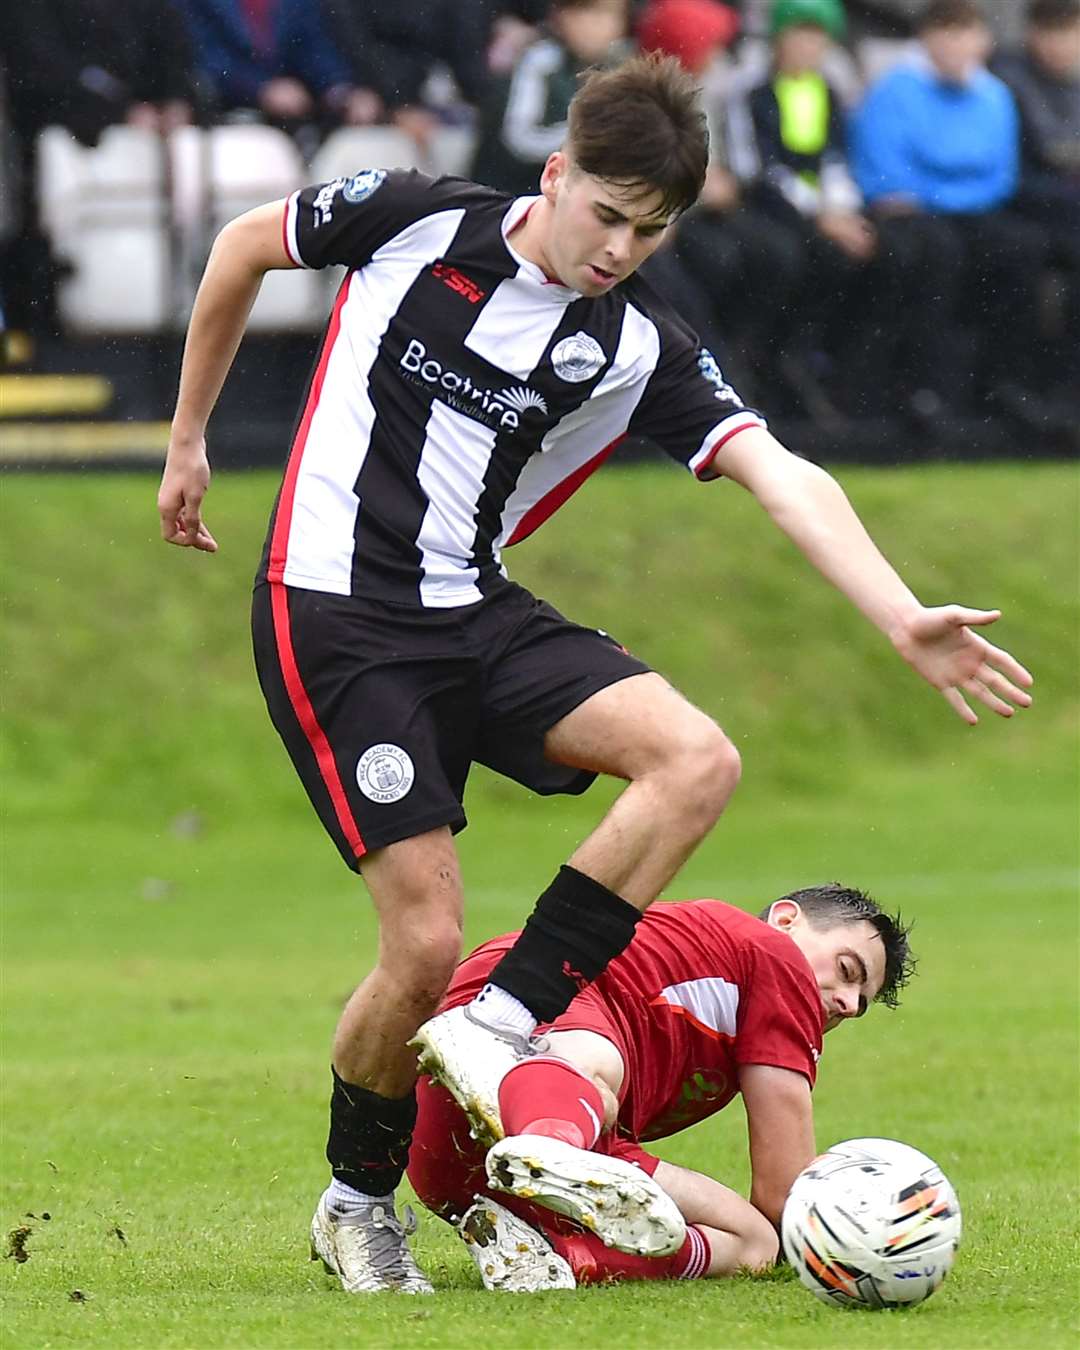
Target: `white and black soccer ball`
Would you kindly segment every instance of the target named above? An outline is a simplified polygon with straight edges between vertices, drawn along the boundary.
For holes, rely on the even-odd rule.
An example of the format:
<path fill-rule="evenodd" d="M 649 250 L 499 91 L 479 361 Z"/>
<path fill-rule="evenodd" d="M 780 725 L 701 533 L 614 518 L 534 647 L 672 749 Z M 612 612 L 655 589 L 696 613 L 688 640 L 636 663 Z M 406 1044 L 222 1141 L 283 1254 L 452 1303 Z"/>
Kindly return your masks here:
<path fill-rule="evenodd" d="M 796 1179 L 784 1207 L 781 1226 L 784 1252 L 803 1284 L 825 1303 L 874 1309 L 893 1308 L 921 1303 L 940 1286 L 952 1266 L 961 1235 L 961 1216 L 956 1194 L 941 1170 L 928 1156 L 905 1144 L 888 1139 L 864 1138 L 838 1143 L 814 1160 Z"/>

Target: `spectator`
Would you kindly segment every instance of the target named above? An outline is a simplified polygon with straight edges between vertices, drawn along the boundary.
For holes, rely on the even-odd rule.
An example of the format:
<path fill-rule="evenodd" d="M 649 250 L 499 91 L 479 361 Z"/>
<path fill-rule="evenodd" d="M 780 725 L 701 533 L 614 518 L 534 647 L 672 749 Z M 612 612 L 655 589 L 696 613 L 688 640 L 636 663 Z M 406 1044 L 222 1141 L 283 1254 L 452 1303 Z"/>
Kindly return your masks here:
<path fill-rule="evenodd" d="M 55 288 L 62 269 L 54 259 L 37 219 L 35 141 L 45 125 L 65 125 L 83 145 L 94 146 L 108 125 L 127 123 L 165 132 L 192 119 L 196 98 L 194 62 L 187 30 L 167 0 L 51 0 L 0 5 L 0 59 L 6 79 L 7 105 L 15 147 L 9 171 L 9 226 L 0 249 L 0 283 L 7 323 L 42 335 L 55 331 Z"/>
<path fill-rule="evenodd" d="M 658 51 L 677 57 L 684 68 L 696 75 L 703 75 L 721 50 L 726 49 L 732 42 L 739 28 L 739 17 L 735 10 L 714 0 L 655 0 L 643 11 L 637 26 L 639 43 L 644 51 Z"/>
<path fill-rule="evenodd" d="M 439 123 L 438 115 L 425 104 L 425 87 L 434 69 L 448 67 L 465 102 L 478 106 L 485 95 L 488 77 L 485 57 L 493 17 L 488 0 L 414 0 L 406 6 L 398 0 L 319 0 L 329 32 L 345 57 L 352 82 L 375 91 L 387 118 L 410 134 L 424 150 Z M 316 0 L 300 0 L 314 9 L 318 7 Z"/>
<path fill-rule="evenodd" d="M 124 122 L 165 130 L 191 120 L 195 98 L 194 60 L 187 30 L 168 0 L 127 0 L 119 6 L 112 0 L 51 0 L 48 4 L 28 3 L 5 6 L 0 25 L 1 49 L 7 70 L 13 123 L 20 137 L 32 139 L 44 125 L 64 124 L 85 145 L 95 145 L 106 126 Z"/>
<path fill-rule="evenodd" d="M 177 0 L 187 18 L 196 44 L 198 66 L 219 112 L 250 108 L 259 111 L 268 121 L 292 131 L 305 124 L 364 124 L 377 118 L 380 104 L 371 90 L 353 85 L 346 63 L 325 32 L 316 6 L 307 0 Z"/>
<path fill-rule="evenodd" d="M 1038 288 L 1046 254 L 1045 235 L 1036 225 L 1007 210 L 1018 181 L 1019 137 L 1016 105 L 1007 87 L 985 68 L 992 44 L 989 29 L 975 0 L 931 0 L 920 21 L 918 52 L 886 73 L 868 92 L 854 123 L 854 167 L 877 229 L 891 278 L 906 277 L 910 283 L 904 296 L 882 294 L 879 304 L 884 317 L 908 307 L 916 339 L 908 351 L 913 414 L 932 423 L 947 415 L 951 391 L 962 383 L 964 350 L 955 333 L 958 320 L 973 328 L 979 342 L 976 370 L 980 398 L 1030 431 L 1041 424 L 1030 391 L 1039 357 Z M 882 339 L 889 325 L 883 317 Z"/>
<path fill-rule="evenodd" d="M 498 77 L 509 77 L 526 47 L 539 36 L 539 29 L 546 19 L 549 0 L 520 0 L 516 3 L 489 0 L 491 26 L 487 57 L 489 74 Z"/>
<path fill-rule="evenodd" d="M 705 346 L 718 357 L 726 377 L 748 389 L 757 387 L 751 373 L 730 341 L 735 296 L 746 292 L 752 270 L 746 259 L 746 243 L 730 225 L 728 213 L 737 208 L 738 188 L 716 151 L 722 140 L 715 117 L 729 73 L 724 56 L 739 28 L 739 17 L 733 8 L 713 0 L 655 0 L 642 8 L 635 29 L 642 50 L 672 56 L 701 81 L 710 130 L 710 165 L 699 204 L 680 220 L 665 246 L 648 260 L 642 272 L 698 334 Z M 709 235 L 711 225 L 716 224 L 715 237 L 708 238 L 702 250 L 687 244 L 688 232 L 704 221 L 702 232 Z"/>
<path fill-rule="evenodd" d="M 526 48 L 509 79 L 495 81 L 482 110 L 480 132 L 470 178 L 517 195 L 537 192 L 541 172 L 549 155 L 560 149 L 566 136 L 568 106 L 577 88 L 579 75 L 590 66 L 600 64 L 617 51 L 627 31 L 627 0 L 555 0 L 549 7 L 546 26 L 539 40 Z"/>
<path fill-rule="evenodd" d="M 685 258 L 711 290 L 714 306 L 730 315 L 740 293 L 753 299 L 742 311 L 755 374 L 750 386 L 767 386 L 775 404 L 777 393 L 786 393 L 791 408 L 825 420 L 836 416 L 836 409 L 822 385 L 826 350 L 843 347 L 852 328 L 850 306 L 856 288 L 876 249 L 875 231 L 862 213 L 860 196 L 846 165 L 843 104 L 824 73 L 827 51 L 844 34 L 845 16 L 840 0 L 775 0 L 770 17 L 772 44 L 770 70 L 762 81 L 729 101 L 726 125 L 727 180 L 715 166 L 701 212 L 686 221 L 679 246 Z M 747 205 L 740 213 L 729 209 L 740 199 Z"/>
<path fill-rule="evenodd" d="M 1080 0 L 1034 0 L 1029 9 L 1026 50 L 1002 56 L 995 64 L 995 71 L 1008 83 L 1018 104 L 1021 123 L 1021 174 L 1017 208 L 1026 216 L 1037 221 L 1049 232 L 1053 261 L 1065 283 L 1063 351 L 1065 362 L 1075 362 L 1080 346 Z M 1059 364 L 1054 374 L 1064 387 L 1069 383 L 1069 371 Z M 1072 374 L 1075 401 L 1075 369 Z"/>

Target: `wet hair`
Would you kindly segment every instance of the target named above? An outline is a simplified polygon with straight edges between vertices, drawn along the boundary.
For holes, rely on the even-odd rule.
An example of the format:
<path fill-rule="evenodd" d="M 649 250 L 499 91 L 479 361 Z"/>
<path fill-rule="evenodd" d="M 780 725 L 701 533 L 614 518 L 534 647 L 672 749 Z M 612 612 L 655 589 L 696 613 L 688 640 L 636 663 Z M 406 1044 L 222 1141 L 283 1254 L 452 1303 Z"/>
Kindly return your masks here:
<path fill-rule="evenodd" d="M 921 33 L 931 29 L 986 27 L 987 20 L 979 4 L 974 0 L 931 0 L 917 21 L 917 30 Z"/>
<path fill-rule="evenodd" d="M 569 106 L 566 150 L 571 162 L 584 172 L 619 186 L 633 199 L 643 199 L 658 191 L 662 196 L 662 211 L 669 216 L 681 214 L 697 200 L 705 180 L 709 154 L 709 137 L 698 85 L 676 58 L 652 53 L 631 58 L 614 69 L 588 71 Z"/>
<path fill-rule="evenodd" d="M 1027 15 L 1027 21 L 1030 27 L 1044 29 L 1069 27 L 1080 19 L 1080 0 L 1032 0 Z"/>
<path fill-rule="evenodd" d="M 874 1001 L 895 1009 L 899 1003 L 899 993 L 908 983 L 915 972 L 917 961 L 910 949 L 908 939 L 912 925 L 903 923 L 900 914 L 889 916 L 866 893 L 834 882 L 795 891 L 779 899 L 798 903 L 811 926 L 820 931 L 863 921 L 869 922 L 881 938 L 885 953 L 885 971 L 882 986 Z M 764 909 L 758 917 L 767 920 L 771 905 Z"/>

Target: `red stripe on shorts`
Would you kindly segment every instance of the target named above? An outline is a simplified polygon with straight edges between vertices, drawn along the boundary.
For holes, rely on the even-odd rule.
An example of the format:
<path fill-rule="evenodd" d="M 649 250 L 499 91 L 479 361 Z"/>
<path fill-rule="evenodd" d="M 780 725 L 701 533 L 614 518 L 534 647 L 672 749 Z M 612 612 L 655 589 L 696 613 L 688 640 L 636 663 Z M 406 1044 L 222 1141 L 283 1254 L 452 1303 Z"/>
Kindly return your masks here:
<path fill-rule="evenodd" d="M 341 311 L 347 295 L 352 272 L 348 272 L 338 292 L 329 322 L 318 365 L 313 378 L 304 410 L 290 453 L 276 513 L 269 557 L 267 579 L 272 583 L 283 581 L 287 558 L 288 544 L 297 479 L 312 420 L 318 405 L 330 356 L 340 331 Z"/>
<path fill-rule="evenodd" d="M 538 528 L 603 464 L 625 437 L 625 433 L 617 437 L 592 458 L 557 484 L 525 513 L 506 542 L 507 548 L 526 538 Z"/>
<path fill-rule="evenodd" d="M 288 695 L 299 724 L 314 753 L 321 776 L 329 794 L 339 826 L 354 856 L 359 860 L 368 852 L 350 808 L 333 753 L 326 736 L 318 721 L 297 667 L 290 631 L 287 587 L 273 582 L 270 586 L 273 621 L 279 662 Z"/>

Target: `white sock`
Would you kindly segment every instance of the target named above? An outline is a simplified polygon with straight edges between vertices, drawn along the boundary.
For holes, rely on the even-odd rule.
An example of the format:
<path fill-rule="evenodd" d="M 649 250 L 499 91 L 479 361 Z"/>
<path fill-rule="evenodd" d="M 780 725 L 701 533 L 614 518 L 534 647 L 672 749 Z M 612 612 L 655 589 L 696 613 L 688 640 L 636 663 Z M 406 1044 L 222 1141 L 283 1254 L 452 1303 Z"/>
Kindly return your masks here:
<path fill-rule="evenodd" d="M 474 1000 L 472 1006 L 481 1020 L 490 1025 L 526 1036 L 530 1035 L 537 1025 L 537 1020 L 523 1003 L 500 987 L 488 982 Z"/>
<path fill-rule="evenodd" d="M 383 1205 L 392 1212 L 394 1204 L 393 1194 L 382 1196 L 374 1196 L 363 1193 L 336 1178 L 332 1178 L 327 1197 L 328 1208 L 335 1219 L 353 1217 L 377 1204 Z"/>

